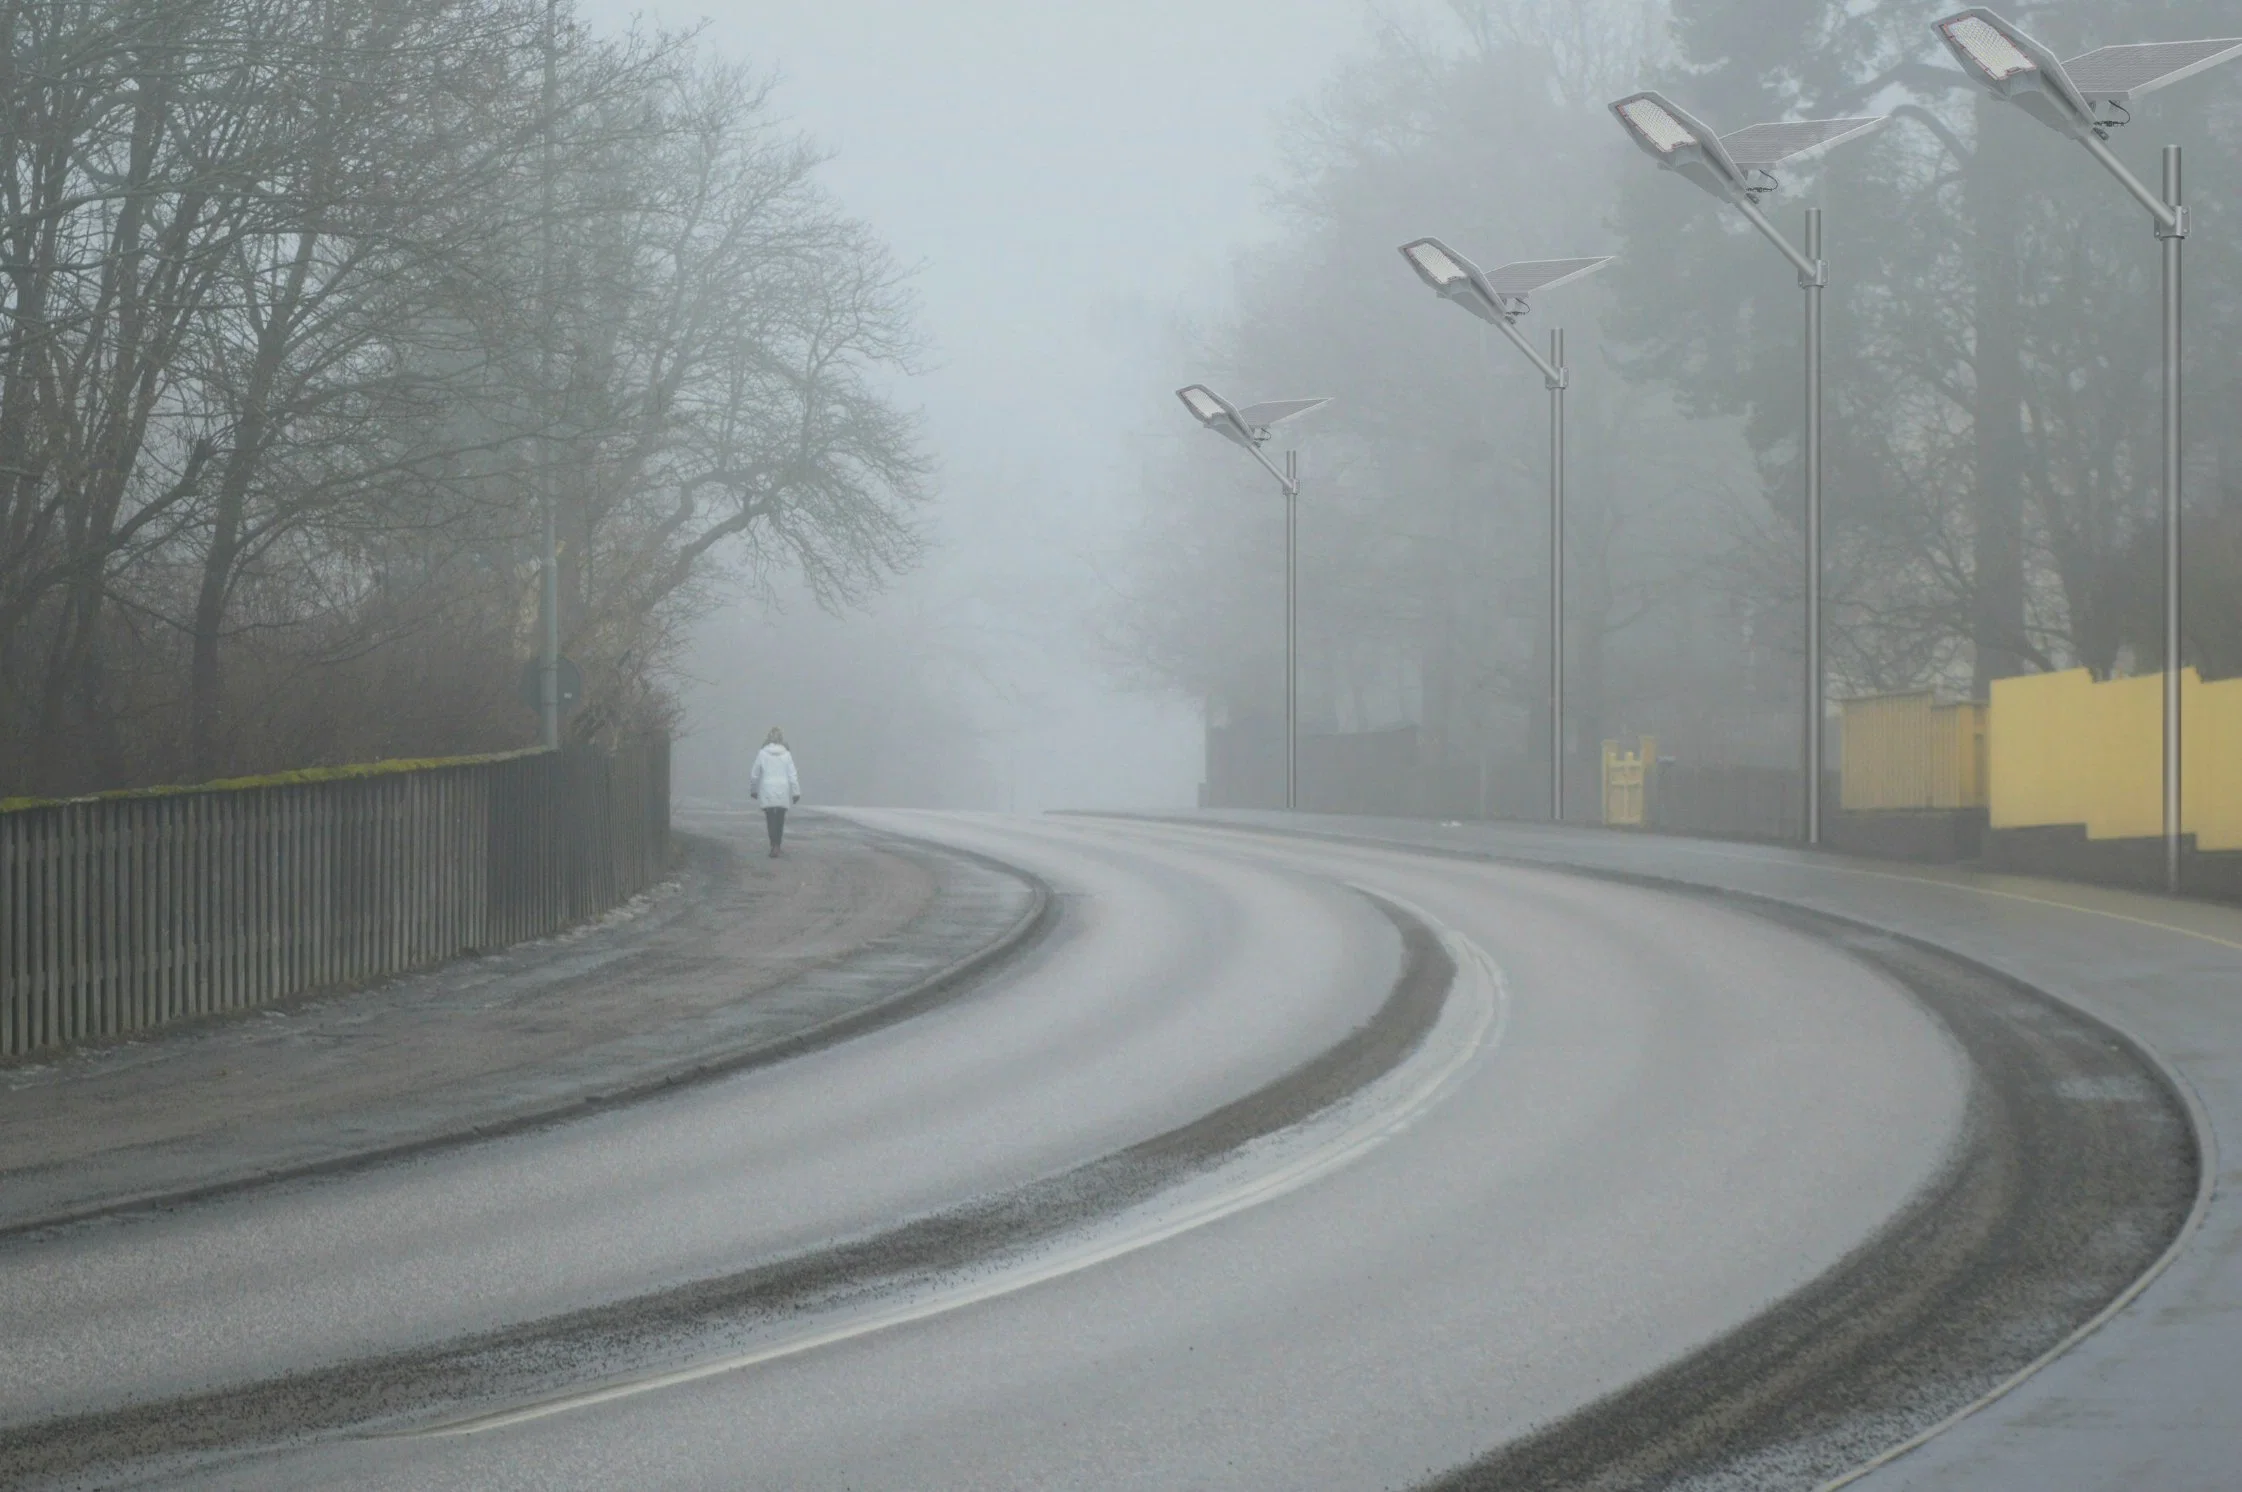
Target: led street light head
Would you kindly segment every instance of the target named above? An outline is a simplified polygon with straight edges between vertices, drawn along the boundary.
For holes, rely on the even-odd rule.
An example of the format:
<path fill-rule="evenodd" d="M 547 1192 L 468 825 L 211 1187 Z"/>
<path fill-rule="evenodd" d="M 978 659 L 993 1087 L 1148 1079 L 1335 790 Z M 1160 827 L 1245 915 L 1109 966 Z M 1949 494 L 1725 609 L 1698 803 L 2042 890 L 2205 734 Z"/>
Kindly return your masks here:
<path fill-rule="evenodd" d="M 1514 319 L 1527 311 L 1526 297 L 1537 291 L 1565 284 L 1591 273 L 1610 261 L 1611 256 L 1512 262 L 1488 273 L 1438 240 L 1426 237 L 1403 246 L 1400 251 L 1423 281 L 1444 298 L 1453 301 L 1489 323 Z"/>
<path fill-rule="evenodd" d="M 1880 116 L 1754 124 L 1723 137 L 1658 94 L 1646 91 L 1614 103 L 1611 108 L 1639 145 L 1665 168 L 1673 170 L 1724 200 L 1747 203 L 1775 187 L 1768 168 L 1870 132 L 1886 121 Z"/>
<path fill-rule="evenodd" d="M 1656 92 L 1645 91 L 1614 102 L 1610 108 L 1638 145 L 1665 169 L 1673 170 L 1723 200 L 1748 201 L 1754 190 L 1715 132 Z"/>
<path fill-rule="evenodd" d="M 1427 285 L 1435 290 L 1444 292 L 1471 281 L 1471 273 L 1455 254 L 1435 239 L 1425 238 L 1403 246 L 1399 250 Z"/>
<path fill-rule="evenodd" d="M 1177 396 L 1204 427 L 1248 449 L 1254 449 L 1268 439 L 1274 427 L 1330 402 L 1329 397 L 1266 402 L 1238 408 L 1203 385 L 1192 385 L 1177 391 Z"/>
<path fill-rule="evenodd" d="M 1972 65 L 1989 82 L 1998 83 L 2016 75 L 2036 70 L 2037 65 L 2005 34 L 1982 16 L 1965 13 L 1936 24 L 1951 49 L 1968 65 Z"/>
<path fill-rule="evenodd" d="M 2015 103 L 2043 124 L 2073 138 L 2103 133 L 2089 102 L 2074 84 L 2063 65 L 2046 47 L 1997 13 L 1982 7 L 1974 7 L 1933 23 L 1938 35 L 1972 79 L 1996 97 Z"/>
<path fill-rule="evenodd" d="M 1682 125 L 1655 95 L 1643 95 L 1622 102 L 1614 106 L 1621 119 L 1637 136 L 1640 141 L 1659 154 L 1669 154 L 1696 141 L 1696 135 Z"/>
<path fill-rule="evenodd" d="M 1933 24 L 1966 73 L 1995 96 L 2017 104 L 2041 122 L 2071 137 L 2107 136 L 2110 128 L 2125 121 L 2125 106 L 2135 98 L 2242 55 L 2242 37 L 2108 46 L 2062 62 L 2025 32 L 1989 9 L 1975 7 Z"/>
<path fill-rule="evenodd" d="M 1252 432 L 1238 410 L 1204 385 L 1193 385 L 1177 390 L 1177 397 L 1205 428 L 1249 449 L 1257 445 Z"/>
<path fill-rule="evenodd" d="M 1420 278 L 1444 299 L 1451 300 L 1482 320 L 1495 323 L 1514 313 L 1504 306 L 1478 266 L 1436 239 L 1425 238 L 1403 245 L 1400 251 Z"/>
<path fill-rule="evenodd" d="M 1177 391 L 1177 395 L 1195 417 L 1205 424 L 1212 424 L 1231 412 L 1230 407 L 1210 390 L 1201 385 L 1193 385 Z"/>

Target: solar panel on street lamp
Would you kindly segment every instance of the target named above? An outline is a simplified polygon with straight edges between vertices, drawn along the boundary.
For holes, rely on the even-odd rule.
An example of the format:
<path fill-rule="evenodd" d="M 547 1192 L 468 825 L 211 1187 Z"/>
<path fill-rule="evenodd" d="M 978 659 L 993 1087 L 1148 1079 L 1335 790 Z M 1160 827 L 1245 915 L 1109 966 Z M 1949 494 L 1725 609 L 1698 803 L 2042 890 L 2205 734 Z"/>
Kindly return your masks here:
<path fill-rule="evenodd" d="M 1259 432 L 1258 439 L 1265 439 L 1275 426 L 1286 423 L 1331 401 L 1328 397 L 1274 401 L 1246 405 L 1236 411 L 1249 430 Z"/>
<path fill-rule="evenodd" d="M 2077 90 L 2091 102 L 2124 102 L 2175 83 L 2242 54 L 2242 37 L 2203 40 L 2105 46 L 2061 64 Z"/>
<path fill-rule="evenodd" d="M 2167 889 L 2180 889 L 2183 811 L 2181 570 L 2182 244 L 2189 231 L 2178 145 L 2163 148 L 2162 192 L 2153 191 L 2117 158 L 2106 143 L 2111 130 L 2127 122 L 2130 101 L 2242 54 L 2242 37 L 2106 46 L 2063 62 L 2016 25 L 1985 7 L 1973 7 L 1933 23 L 1935 31 L 1974 81 L 1993 96 L 2016 104 L 2034 118 L 2081 144 L 2151 216 L 2162 257 L 2162 391 L 2161 468 L 2164 565 L 2163 794 L 2162 826 Z"/>
<path fill-rule="evenodd" d="M 1281 470 L 1260 449 L 1277 427 L 1331 402 L 1327 397 L 1260 402 L 1239 408 L 1204 385 L 1196 384 L 1177 390 L 1177 396 L 1203 427 L 1243 447 L 1279 481 L 1286 500 L 1285 567 L 1285 763 L 1285 808 L 1297 808 L 1298 673 L 1297 609 L 1298 451 L 1288 450 Z"/>
<path fill-rule="evenodd" d="M 1611 256 L 1513 262 L 1488 273 L 1434 237 L 1403 244 L 1399 251 L 1426 284 L 1438 294 L 1495 326 L 1542 372 L 1550 396 L 1549 635 L 1550 817 L 1562 821 L 1564 782 L 1564 537 L 1565 529 L 1564 394 L 1569 381 L 1561 330 L 1552 330 L 1549 357 L 1543 358 L 1513 325 L 1528 310 L 1527 296 L 1578 280 L 1611 262 Z"/>
<path fill-rule="evenodd" d="M 1870 133 L 1886 121 L 1880 116 L 1821 120 L 1771 122 L 1750 126 L 1720 138 L 1731 160 L 1745 171 L 1762 170 Z"/>
<path fill-rule="evenodd" d="M 1574 282 L 1594 272 L 1612 261 L 1614 256 L 1594 256 L 1551 260 L 1521 261 L 1502 265 L 1485 277 L 1498 296 L 1519 298 Z"/>
<path fill-rule="evenodd" d="M 2242 54 L 2242 37 L 2105 46 L 2065 61 L 2014 24 L 1988 8 L 1974 7 L 1934 23 L 1934 29 L 1969 75 L 1994 96 L 2016 104 L 2058 132 L 2077 139 L 2106 139 L 2110 129 L 2125 122 L 2129 102 Z M 2129 187 L 2153 214 L 2163 205 L 2141 187 Z"/>
<path fill-rule="evenodd" d="M 1807 209 L 1804 249 L 1794 245 L 1766 219 L 1756 203 L 1777 186 L 1770 167 L 1864 135 L 1884 124 L 1883 116 L 1761 123 L 1722 136 L 1656 91 L 1645 90 L 1614 102 L 1610 108 L 1638 145 L 1664 169 L 1672 170 L 1736 208 L 1794 265 L 1805 297 L 1805 358 L 1804 523 L 1806 587 L 1805 691 L 1802 755 L 1804 838 L 1811 845 L 1820 843 L 1824 717 L 1822 562 L 1822 440 L 1823 296 L 1828 276 L 1822 256 L 1821 210 Z"/>

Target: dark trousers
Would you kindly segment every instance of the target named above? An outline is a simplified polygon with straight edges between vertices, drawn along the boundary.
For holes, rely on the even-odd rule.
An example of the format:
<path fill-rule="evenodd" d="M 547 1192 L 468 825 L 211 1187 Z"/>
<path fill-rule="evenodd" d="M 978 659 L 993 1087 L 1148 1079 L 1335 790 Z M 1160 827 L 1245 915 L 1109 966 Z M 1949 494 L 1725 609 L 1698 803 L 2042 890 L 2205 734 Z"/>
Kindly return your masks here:
<path fill-rule="evenodd" d="M 764 808 L 770 847 L 773 852 L 779 851 L 782 843 L 787 809 L 782 806 Z"/>

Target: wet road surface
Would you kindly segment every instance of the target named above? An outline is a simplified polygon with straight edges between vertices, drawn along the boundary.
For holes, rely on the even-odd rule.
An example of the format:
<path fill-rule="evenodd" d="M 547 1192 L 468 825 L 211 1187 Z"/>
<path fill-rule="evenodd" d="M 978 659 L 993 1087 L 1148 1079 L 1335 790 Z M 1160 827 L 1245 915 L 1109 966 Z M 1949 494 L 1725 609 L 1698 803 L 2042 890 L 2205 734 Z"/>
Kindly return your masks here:
<path fill-rule="evenodd" d="M 865 816 L 1028 868 L 1062 896 L 1058 930 L 980 988 L 907 1021 L 776 1066 L 581 1121 L 409 1162 L 0 1246 L 0 1467 L 63 1478 L 210 1486 L 1364 1487 L 1413 1485 L 1453 1471 L 1700 1351 L 1843 1264 L 1973 1152 L 1982 1084 L 1962 1043 L 1894 974 L 1821 934 L 1712 901 L 1515 866 L 1115 821 Z M 1435 943 L 1446 974 L 1438 1016 L 1312 1114 L 1283 1109 L 1328 1054 L 1407 1018 Z M 1236 1125 L 1241 1147 L 1181 1165 L 1182 1136 L 1251 1098 L 1288 1126 Z"/>

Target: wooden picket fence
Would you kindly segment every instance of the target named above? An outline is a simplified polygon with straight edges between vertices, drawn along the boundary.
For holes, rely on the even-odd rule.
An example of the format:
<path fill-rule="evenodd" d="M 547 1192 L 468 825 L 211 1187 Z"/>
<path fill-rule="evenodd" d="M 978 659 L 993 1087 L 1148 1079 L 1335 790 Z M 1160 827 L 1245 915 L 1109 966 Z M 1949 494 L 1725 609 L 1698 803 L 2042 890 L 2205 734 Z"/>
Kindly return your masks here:
<path fill-rule="evenodd" d="M 655 737 L 610 752 L 587 747 L 287 780 L 29 806 L 0 812 L 0 1058 L 108 1037 L 410 970 L 461 954 L 547 935 L 617 905 L 661 879 L 669 861 L 669 746 Z"/>

